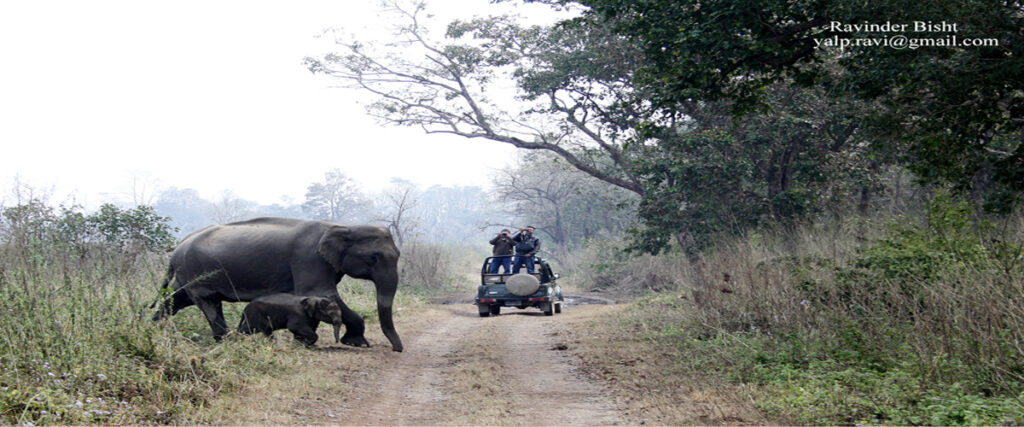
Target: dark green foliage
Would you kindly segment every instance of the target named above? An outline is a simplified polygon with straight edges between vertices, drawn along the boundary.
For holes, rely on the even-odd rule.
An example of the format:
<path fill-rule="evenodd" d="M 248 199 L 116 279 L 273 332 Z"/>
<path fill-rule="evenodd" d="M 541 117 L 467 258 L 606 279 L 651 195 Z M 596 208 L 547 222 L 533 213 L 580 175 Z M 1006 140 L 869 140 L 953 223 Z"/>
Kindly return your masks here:
<path fill-rule="evenodd" d="M 1021 133 L 1024 128 L 1024 32 L 1024 16 L 1021 2 L 976 0 L 952 3 L 937 0 L 884 2 L 838 1 L 772 1 L 755 3 L 733 0 L 704 1 L 648 0 L 581 0 L 596 14 L 614 25 L 616 31 L 639 45 L 647 61 L 636 71 L 635 83 L 641 92 L 648 94 L 657 111 L 675 113 L 694 99 L 733 101 L 732 112 L 740 114 L 763 109 L 772 93 L 771 84 L 785 82 L 803 86 L 823 85 L 835 91 L 835 96 L 873 101 L 876 111 L 864 117 L 880 150 L 887 151 L 893 146 L 907 147 L 905 162 L 925 181 L 947 181 L 978 196 L 988 196 L 991 208 L 1006 212 L 1024 191 Z M 845 39 L 884 38 L 895 36 L 937 39 L 955 35 L 961 40 L 978 38 L 996 46 L 952 46 L 897 49 L 877 46 L 849 47 L 843 50 L 819 47 L 820 41 L 834 37 Z M 837 29 L 833 24 L 896 23 L 910 26 L 906 33 L 877 33 Z M 956 32 L 912 32 L 915 22 L 957 24 Z"/>
<path fill-rule="evenodd" d="M 920 303 L 922 294 L 933 283 L 950 279 L 962 271 L 988 272 L 997 271 L 999 264 L 998 253 L 1005 253 L 1007 244 L 1001 243 L 984 244 L 982 231 L 976 228 L 988 228 L 984 223 L 976 225 L 972 222 L 972 209 L 966 202 L 956 200 L 947 194 L 940 194 L 930 201 L 923 226 L 910 221 L 894 223 L 886 236 L 860 252 L 849 268 L 839 270 L 836 275 L 840 300 L 849 301 L 857 293 L 876 293 L 882 296 L 905 299 L 915 304 Z M 899 295 L 886 296 L 890 292 L 898 292 Z"/>
<path fill-rule="evenodd" d="M 85 250 L 88 245 L 95 244 L 129 252 L 149 251 L 158 253 L 170 250 L 175 241 L 173 235 L 176 230 L 167 224 L 171 219 L 157 215 L 151 206 L 140 206 L 128 209 L 123 209 L 111 204 L 103 204 L 96 213 L 86 214 L 78 207 L 63 207 L 56 209 L 47 206 L 41 201 L 34 199 L 17 206 L 3 209 L 3 232 L 15 248 L 33 247 L 40 249 L 53 246 L 66 248 L 79 253 Z"/>
<path fill-rule="evenodd" d="M 773 110 L 750 115 L 741 121 L 732 121 L 723 113 L 727 106 L 721 103 L 692 103 L 687 106 L 689 119 L 670 126 L 648 126 L 648 134 L 659 136 L 634 163 L 635 171 L 645 185 L 638 213 L 644 224 L 635 233 L 635 249 L 656 253 L 666 248 L 674 237 L 688 252 L 706 248 L 717 238 L 741 234 L 767 223 L 788 226 L 826 207 L 848 204 L 854 190 L 869 186 L 876 169 L 874 162 L 866 157 L 862 146 L 858 145 L 858 125 L 856 118 L 863 106 L 834 104 L 821 92 L 779 88 L 771 96 Z"/>
<path fill-rule="evenodd" d="M 637 248 L 656 254 L 668 245 L 676 230 L 686 230 L 696 237 L 697 247 L 707 246 L 713 237 L 724 234 L 740 232 L 747 227 L 758 223 L 762 215 L 767 214 L 764 197 L 757 197 L 752 176 L 753 169 L 744 157 L 737 155 L 738 141 L 722 131 L 702 131 L 675 140 L 662 142 L 657 150 L 638 167 L 638 171 L 646 177 L 644 197 L 639 206 L 639 214 L 644 220 L 644 228 L 637 231 Z"/>
<path fill-rule="evenodd" d="M 84 226 L 78 230 L 87 235 L 91 228 L 103 242 L 124 247 L 138 245 L 149 251 L 156 252 L 163 252 L 171 250 L 175 242 L 173 235 L 175 230 L 167 224 L 170 218 L 159 216 L 152 207 L 143 205 L 128 209 L 122 209 L 110 204 L 105 204 L 100 207 L 99 211 L 84 218 Z"/>
<path fill-rule="evenodd" d="M 813 37 L 825 22 L 825 2 L 815 1 L 792 2 L 775 0 L 754 3 L 723 0 L 707 2 L 664 0 L 584 0 L 580 1 L 614 24 L 617 31 L 639 44 L 647 61 L 638 70 L 636 83 L 640 86 L 651 88 L 652 100 L 657 106 L 671 109 L 692 99 L 735 100 L 737 109 L 746 110 L 761 101 L 765 87 L 785 77 L 793 76 L 803 81 L 805 72 L 797 64 L 816 60 Z M 743 76 L 745 81 L 737 82 L 736 76 Z"/>

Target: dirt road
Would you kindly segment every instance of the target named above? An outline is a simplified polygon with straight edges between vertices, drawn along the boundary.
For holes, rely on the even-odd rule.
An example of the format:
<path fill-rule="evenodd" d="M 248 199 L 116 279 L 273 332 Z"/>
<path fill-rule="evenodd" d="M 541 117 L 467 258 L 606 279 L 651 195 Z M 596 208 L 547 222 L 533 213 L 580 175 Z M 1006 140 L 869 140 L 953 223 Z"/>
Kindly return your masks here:
<path fill-rule="evenodd" d="M 538 310 L 506 310 L 506 314 L 489 318 L 480 318 L 475 307 L 468 304 L 446 306 L 443 310 L 449 314 L 412 338 L 404 352 L 388 355 L 391 368 L 372 381 L 374 392 L 363 395 L 358 404 L 349 406 L 340 417 L 361 425 L 426 425 L 449 424 L 548 425 L 613 425 L 625 422 L 614 402 L 600 386 L 579 375 L 565 343 L 560 341 L 563 324 L 560 320 L 563 315 L 545 316 Z M 579 306 L 574 310 L 594 310 L 594 307 Z"/>
<path fill-rule="evenodd" d="M 508 309 L 498 317 L 480 318 L 474 305 L 461 303 L 448 305 L 434 305 L 397 320 L 406 350 L 401 353 L 392 352 L 382 337 L 368 336 L 375 347 L 359 349 L 336 345 L 319 348 L 289 374 L 279 378 L 262 378 L 219 402 L 213 416 L 201 421 L 217 424 L 443 425 L 601 425 L 634 424 L 609 391 L 580 372 L 566 329 L 572 320 L 599 315 L 610 306 L 594 305 L 567 306 L 560 315 L 545 316 L 537 309 Z"/>

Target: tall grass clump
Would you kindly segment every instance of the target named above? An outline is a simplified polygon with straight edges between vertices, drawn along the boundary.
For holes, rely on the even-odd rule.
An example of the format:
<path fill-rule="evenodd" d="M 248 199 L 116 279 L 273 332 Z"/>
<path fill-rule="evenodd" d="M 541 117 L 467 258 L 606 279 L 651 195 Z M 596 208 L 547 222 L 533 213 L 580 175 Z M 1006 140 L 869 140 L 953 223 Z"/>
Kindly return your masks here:
<path fill-rule="evenodd" d="M 626 296 L 632 296 L 655 292 L 672 292 L 688 287 L 688 278 L 692 276 L 691 267 L 670 255 L 655 256 L 643 254 L 630 254 L 625 252 L 625 244 L 620 240 L 591 239 L 583 242 L 580 250 L 568 255 L 565 264 L 567 270 L 559 270 L 565 278 L 562 286 L 577 291 L 604 292 Z"/>
<path fill-rule="evenodd" d="M 738 360 L 737 376 L 774 385 L 781 393 L 765 400 L 764 408 L 808 423 L 985 424 L 1024 421 L 1024 272 L 1020 224 L 1004 218 L 1001 229 L 976 218 L 970 204 L 941 193 L 930 200 L 920 217 L 901 216 L 873 222 L 875 238 L 866 238 L 864 224 L 855 224 L 848 229 L 857 234 L 830 241 L 812 232 L 796 238 L 803 240 L 794 250 L 778 253 L 778 245 L 750 240 L 735 242 L 708 261 L 706 282 L 718 279 L 717 287 L 732 289 L 732 294 L 705 289 L 695 318 L 709 336 L 740 333 L 757 343 L 757 350 Z M 731 284 L 720 277 L 735 271 Z M 772 236 L 777 243 L 795 236 Z M 782 378 L 798 378 L 795 383 Z"/>
<path fill-rule="evenodd" d="M 663 292 L 636 303 L 641 314 L 631 321 L 654 342 L 679 349 L 680 361 L 700 372 L 718 372 L 736 381 L 756 386 L 755 401 L 771 416 L 801 424 L 1019 424 L 1024 422 L 1024 221 L 1020 214 L 991 222 L 982 220 L 970 204 L 942 192 L 928 199 L 919 213 L 826 221 L 778 230 L 762 229 L 743 238 L 720 241 L 695 264 L 680 256 L 661 256 L 662 263 L 673 264 L 683 284 L 678 292 Z"/>
<path fill-rule="evenodd" d="M 166 250 L 173 242 L 166 221 L 147 207 L 122 209 L 107 204 L 94 214 L 86 214 L 79 208 L 51 208 L 36 199 L 2 210 L 0 226 L 0 423 L 67 424 L 120 424 L 188 422 L 190 409 L 202 407 L 219 392 L 255 373 L 268 371 L 280 364 L 281 357 L 259 340 L 239 339 L 213 344 L 208 327 L 196 310 L 187 310 L 169 322 L 153 322 L 150 306 L 157 296 L 157 283 L 166 266 Z"/>

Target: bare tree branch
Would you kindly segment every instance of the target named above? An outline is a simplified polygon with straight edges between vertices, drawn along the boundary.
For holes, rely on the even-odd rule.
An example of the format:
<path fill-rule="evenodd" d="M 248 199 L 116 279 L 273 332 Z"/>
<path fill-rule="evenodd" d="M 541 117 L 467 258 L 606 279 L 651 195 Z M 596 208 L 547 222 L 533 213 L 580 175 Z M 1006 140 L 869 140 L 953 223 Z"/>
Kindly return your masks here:
<path fill-rule="evenodd" d="M 548 105 L 526 90 L 528 83 L 524 77 L 551 67 L 545 46 L 556 45 L 543 37 L 553 37 L 555 29 L 520 28 L 506 18 L 492 18 L 468 24 L 452 23 L 447 41 L 441 43 L 430 39 L 419 18 L 426 8 L 421 1 L 405 7 L 392 0 L 388 7 L 406 22 L 395 31 L 401 40 L 390 49 L 356 42 L 338 43 L 348 51 L 345 55 L 332 54 L 320 59 L 306 58 L 309 69 L 338 79 L 376 98 L 368 108 L 369 113 L 385 124 L 418 127 L 428 134 L 449 134 L 506 143 L 522 149 L 551 151 L 581 171 L 600 180 L 638 194 L 644 189 L 631 171 L 631 161 L 617 132 L 604 132 L 606 126 L 629 127 L 614 123 L 608 107 L 626 91 L 627 86 L 608 82 L 566 81 L 565 86 L 547 91 Z"/>

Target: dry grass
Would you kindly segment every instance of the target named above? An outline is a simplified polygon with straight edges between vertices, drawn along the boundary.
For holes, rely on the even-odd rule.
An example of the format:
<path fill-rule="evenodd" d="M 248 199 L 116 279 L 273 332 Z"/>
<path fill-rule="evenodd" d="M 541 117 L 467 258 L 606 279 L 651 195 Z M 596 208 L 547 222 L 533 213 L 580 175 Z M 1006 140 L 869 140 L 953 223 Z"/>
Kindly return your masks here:
<path fill-rule="evenodd" d="M 788 423 L 833 423 L 960 424 L 1016 422 L 1024 418 L 1019 396 L 1024 377 L 1024 320 L 1021 223 L 1020 215 L 993 229 L 974 221 L 965 205 L 936 196 L 924 218 L 890 218 L 858 219 L 835 224 L 818 223 L 776 233 L 770 230 L 719 243 L 695 265 L 680 256 L 660 256 L 659 262 L 595 257 L 594 264 L 615 280 L 619 289 L 647 295 L 613 317 L 620 321 L 596 326 L 605 333 L 591 340 L 600 350 L 587 356 L 594 373 L 628 390 L 636 408 L 664 424 L 728 423 L 726 412 L 701 405 L 701 399 L 723 391 L 741 405 L 756 401 L 757 407 Z M 644 292 L 659 287 L 627 281 L 676 274 L 667 292 Z M 716 383 L 715 376 L 741 385 Z M 747 423 L 760 422 L 738 414 Z"/>
<path fill-rule="evenodd" d="M 670 343 L 671 337 L 656 336 L 664 325 L 677 323 L 682 311 L 662 306 L 657 307 L 624 304 L 602 307 L 584 314 L 567 316 L 567 339 L 587 374 L 601 382 L 607 383 L 627 407 L 627 415 L 651 425 L 741 425 L 776 424 L 765 419 L 754 407 L 744 386 L 731 384 L 705 372 L 698 372 L 679 362 L 689 356 Z"/>
<path fill-rule="evenodd" d="M 458 348 L 451 357 L 452 371 L 445 388 L 452 404 L 453 412 L 450 420 L 471 420 L 478 425 L 509 425 L 511 409 L 515 407 L 508 394 L 503 392 L 510 386 L 506 383 L 507 376 L 500 375 L 504 371 L 502 361 L 504 355 L 498 354 L 493 343 L 499 337 L 494 322 L 482 322 L 480 327 L 476 328 L 461 340 Z"/>

